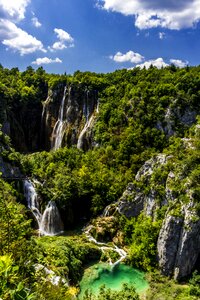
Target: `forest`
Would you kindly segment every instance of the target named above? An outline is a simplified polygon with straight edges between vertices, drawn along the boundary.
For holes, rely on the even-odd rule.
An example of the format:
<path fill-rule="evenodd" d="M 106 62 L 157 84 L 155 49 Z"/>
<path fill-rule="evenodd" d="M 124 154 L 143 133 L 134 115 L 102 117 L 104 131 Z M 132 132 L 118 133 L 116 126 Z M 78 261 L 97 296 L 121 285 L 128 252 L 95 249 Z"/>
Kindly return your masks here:
<path fill-rule="evenodd" d="M 87 264 L 100 261 L 116 260 L 116 253 L 102 253 L 98 245 L 89 241 L 81 228 L 92 223 L 92 236 L 100 242 L 113 243 L 127 251 L 126 264 L 145 272 L 149 287 L 145 294 L 146 299 L 199 299 L 200 293 L 200 146 L 200 66 L 180 68 L 171 65 L 160 69 L 152 66 L 148 69 L 134 68 L 130 70 L 124 69 L 105 74 L 77 71 L 72 75 L 49 74 L 41 67 L 36 70 L 29 66 L 23 73 L 16 68 L 8 69 L 0 65 L 0 261 L 0 299 L 75 299 L 79 291 L 79 284 Z M 43 213 L 49 202 L 54 202 L 59 211 L 63 225 L 63 233 L 57 236 L 39 236 L 37 225 L 24 193 L 24 180 L 33 181 L 39 200 L 40 209 Z M 112 291 L 102 286 L 99 295 L 94 295 L 87 291 L 83 299 L 97 300 L 112 299 L 143 299 L 133 286 L 124 285 L 121 291 Z M 51 270 L 52 274 L 59 277 L 58 285 L 49 279 L 45 270 Z M 61 138 L 59 147 L 55 148 L 54 141 L 59 132 Z M 61 118 L 62 102 L 67 106 Z M 107 207 L 110 214 L 104 214 Z M 163 259 L 164 252 L 168 254 Z"/>

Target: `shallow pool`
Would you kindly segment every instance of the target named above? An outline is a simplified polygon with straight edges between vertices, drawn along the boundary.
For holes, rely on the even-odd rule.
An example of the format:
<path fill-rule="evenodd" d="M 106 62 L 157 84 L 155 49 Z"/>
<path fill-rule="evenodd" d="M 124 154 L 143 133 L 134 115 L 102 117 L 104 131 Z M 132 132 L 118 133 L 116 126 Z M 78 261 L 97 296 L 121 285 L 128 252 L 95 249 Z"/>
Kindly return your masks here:
<path fill-rule="evenodd" d="M 138 293 L 142 292 L 148 288 L 148 283 L 143 276 L 146 275 L 142 272 L 129 266 L 123 264 L 119 264 L 113 267 L 105 263 L 99 263 L 90 267 L 85 270 L 84 275 L 80 283 L 80 293 L 77 299 L 82 299 L 83 296 L 86 290 L 88 290 L 93 293 L 97 295 L 99 290 L 102 285 L 113 290 L 120 290 L 124 283 L 134 285 Z"/>

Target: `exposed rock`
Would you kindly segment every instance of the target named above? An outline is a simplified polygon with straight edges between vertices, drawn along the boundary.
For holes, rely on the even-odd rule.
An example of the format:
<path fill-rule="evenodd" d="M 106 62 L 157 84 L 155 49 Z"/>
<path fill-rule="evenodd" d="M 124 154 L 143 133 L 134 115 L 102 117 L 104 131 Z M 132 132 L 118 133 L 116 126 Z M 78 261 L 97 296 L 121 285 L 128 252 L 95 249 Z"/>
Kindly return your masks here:
<path fill-rule="evenodd" d="M 197 204 L 193 198 L 193 192 L 190 187 L 190 179 L 184 183 L 186 201 L 181 201 L 177 192 L 177 188 L 173 189 L 174 183 L 179 182 L 181 178 L 179 174 L 169 170 L 167 164 L 174 157 L 161 154 L 145 162 L 136 175 L 134 183 L 129 183 L 127 187 L 119 201 L 107 207 L 104 212 L 104 216 L 113 216 L 117 213 L 124 215 L 128 218 L 136 217 L 143 211 L 145 215 L 155 218 L 157 210 L 163 206 L 168 204 L 168 209 L 164 218 L 157 242 L 158 258 L 159 265 L 161 270 L 164 275 L 171 276 L 178 280 L 190 275 L 195 266 L 200 253 L 200 221 Z M 193 149 L 192 141 L 183 139 L 183 145 L 186 149 L 189 147 Z M 159 195 L 159 188 L 163 188 L 161 195 Z M 160 176 L 164 170 L 164 176 Z M 155 174 L 157 174 L 155 186 Z M 158 185 L 158 191 L 156 188 Z"/>
<path fill-rule="evenodd" d="M 113 216 L 109 216 L 111 217 L 104 217 L 98 218 L 92 226 L 91 230 L 92 236 L 94 236 L 97 241 L 101 242 L 105 242 L 112 241 L 112 240 L 117 233 L 118 231 L 118 219 Z"/>
<path fill-rule="evenodd" d="M 179 243 L 179 247 L 177 253 L 174 273 L 174 277 L 175 279 L 179 279 L 185 277 L 189 275 L 193 269 L 200 253 L 200 219 L 195 210 L 193 202 L 189 202 L 191 203 L 185 207 L 184 208 L 184 223 L 183 225 Z"/>
<path fill-rule="evenodd" d="M 14 166 L 13 166 L 9 163 L 4 161 L 1 156 L 0 158 L 0 172 L 2 173 L 2 177 L 6 179 L 13 179 L 11 178 L 15 179 L 15 178 L 19 179 L 24 177 L 22 173 L 20 171 L 18 167 Z"/>
<path fill-rule="evenodd" d="M 189 107 L 185 108 L 184 111 L 181 111 L 179 107 L 173 107 L 175 108 L 169 107 L 168 107 L 164 116 L 164 118 L 162 121 L 160 120 L 157 122 L 156 127 L 157 128 L 165 133 L 167 137 L 169 137 L 176 134 L 176 125 L 182 126 L 183 127 L 185 126 L 186 127 L 190 126 L 195 122 L 196 118 L 197 112 L 193 110 Z"/>
<path fill-rule="evenodd" d="M 169 211 L 164 219 L 162 227 L 159 235 L 157 247 L 158 247 L 158 253 L 159 265 L 163 274 L 169 276 L 173 275 L 175 279 L 180 279 L 185 277 L 189 275 L 192 271 L 194 267 L 200 253 L 200 220 L 197 214 L 195 209 L 194 204 L 190 203 L 190 205 L 183 205 L 183 209 L 182 214 L 180 217 L 171 216 Z"/>
<path fill-rule="evenodd" d="M 168 276 L 173 274 L 176 258 L 177 252 L 178 250 L 180 237 L 183 223 L 183 218 L 179 217 L 175 217 L 170 215 L 167 215 L 167 216 L 164 220 L 159 236 L 157 245 L 158 251 L 159 265 L 163 273 L 163 274 Z"/>
<path fill-rule="evenodd" d="M 19 99 L 10 108 L 5 99 L 3 99 L 0 104 L 0 122 L 3 126 L 2 128 L 3 132 L 9 135 L 16 150 L 22 152 L 31 152 L 43 150 L 50 150 L 54 142 L 53 129 L 58 119 L 60 107 L 62 100 L 65 86 L 64 83 L 60 83 L 52 89 L 45 87 L 41 94 L 42 98 L 35 101 L 30 101 L 24 102 Z M 89 90 L 87 86 L 79 84 L 75 84 L 72 86 L 67 86 L 67 91 L 65 97 L 65 102 L 63 114 L 64 120 L 62 145 L 65 146 L 77 145 L 80 134 L 82 133 L 81 140 L 81 149 L 87 150 L 93 146 L 93 134 L 91 129 L 94 123 L 94 118 L 86 129 L 86 125 L 90 118 L 98 112 L 98 94 L 96 90 Z"/>
<path fill-rule="evenodd" d="M 78 142 L 81 134 L 80 148 L 85 150 L 90 148 L 92 144 L 92 135 L 91 128 L 94 122 L 89 122 L 97 109 L 97 91 L 89 91 L 86 87 L 79 85 L 76 86 L 68 86 L 64 93 L 65 86 L 60 86 L 54 90 L 49 90 L 47 99 L 43 105 L 42 121 L 43 127 L 43 135 L 45 142 L 45 148 L 47 149 L 54 148 L 55 134 L 54 130 L 53 130 L 59 115 L 59 109 L 61 109 L 61 104 L 64 99 L 63 113 L 62 134 L 62 141 L 61 145 L 66 146 L 76 145 Z"/>
<path fill-rule="evenodd" d="M 115 211 L 117 211 L 121 214 L 126 216 L 127 218 L 136 217 L 143 211 L 144 211 L 146 215 L 150 216 L 154 216 L 156 209 L 162 206 L 167 204 L 168 200 L 171 199 L 170 189 L 166 188 L 166 196 L 162 198 L 160 202 L 156 201 L 157 192 L 154 188 L 150 188 L 148 192 L 144 191 L 144 189 L 139 187 L 137 183 L 141 182 L 145 184 L 149 188 L 152 175 L 157 169 L 167 164 L 167 163 L 173 156 L 167 156 L 163 154 L 160 154 L 145 162 L 136 175 L 135 178 L 136 181 L 135 184 L 129 183 L 127 187 L 122 196 L 117 203 L 113 204 L 107 208 L 104 213 L 105 214 L 109 215 L 113 214 L 113 206 L 115 206 Z"/>

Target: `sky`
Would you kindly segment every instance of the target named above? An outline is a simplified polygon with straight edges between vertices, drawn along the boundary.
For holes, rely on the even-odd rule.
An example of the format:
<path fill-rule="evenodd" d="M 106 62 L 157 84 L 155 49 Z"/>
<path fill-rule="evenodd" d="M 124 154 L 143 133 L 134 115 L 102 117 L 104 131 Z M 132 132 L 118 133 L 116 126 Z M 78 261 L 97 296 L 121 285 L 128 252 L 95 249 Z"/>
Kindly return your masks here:
<path fill-rule="evenodd" d="M 104 73 L 111 72 L 117 69 L 139 67 L 148 67 L 152 64 L 160 68 L 174 63 L 177 67 L 200 65 L 200 0 L 0 0 L 0 63 L 7 68 L 17 67 L 22 71 L 31 66 L 36 69 L 41 66 L 49 73 L 72 74 L 77 70 Z"/>

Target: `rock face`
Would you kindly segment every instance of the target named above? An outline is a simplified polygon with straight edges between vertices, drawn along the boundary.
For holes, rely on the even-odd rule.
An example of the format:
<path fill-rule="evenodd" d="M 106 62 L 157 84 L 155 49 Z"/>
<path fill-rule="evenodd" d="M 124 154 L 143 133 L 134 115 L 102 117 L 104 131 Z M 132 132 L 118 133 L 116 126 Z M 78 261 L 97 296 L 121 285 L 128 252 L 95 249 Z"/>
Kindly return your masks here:
<path fill-rule="evenodd" d="M 184 111 L 181 111 L 180 108 L 175 106 L 174 108 L 170 107 L 167 108 L 164 116 L 164 120 L 162 121 L 158 121 L 156 127 L 160 130 L 164 132 L 167 137 L 173 136 L 174 135 L 176 131 L 176 127 L 178 126 L 183 129 L 184 127 L 186 128 L 190 126 L 194 123 L 196 118 L 197 112 L 188 107 L 185 108 Z"/>
<path fill-rule="evenodd" d="M 1 156 L 0 159 L 0 173 L 2 173 L 2 177 L 6 179 L 15 179 L 15 178 L 19 179 L 23 179 L 24 176 L 23 175 L 20 171 L 18 167 L 14 166 L 13 166 L 9 163 L 4 161 Z"/>
<path fill-rule="evenodd" d="M 9 135 L 16 150 L 22 152 L 31 152 L 45 150 L 55 149 L 55 139 L 58 134 L 62 135 L 59 147 L 63 146 L 80 145 L 77 147 L 86 150 L 93 146 L 93 137 L 92 130 L 95 120 L 95 116 L 98 110 L 98 93 L 94 90 L 89 90 L 86 86 L 79 84 L 69 86 L 63 83 L 59 83 L 55 88 L 51 89 L 45 90 L 43 94 L 44 99 L 39 99 L 36 101 L 19 102 L 10 107 L 9 108 L 5 101 L 0 104 L 0 121 L 3 125 L 2 129 L 4 133 Z M 58 123 L 61 113 L 62 115 L 62 122 Z M 55 126 L 59 127 L 59 130 L 56 130 Z"/>
<path fill-rule="evenodd" d="M 170 170 L 173 164 L 173 156 L 169 156 L 160 154 L 155 157 L 145 162 L 136 175 L 134 183 L 129 183 L 125 191 L 119 201 L 107 207 L 104 212 L 104 216 L 111 216 L 117 213 L 124 215 L 128 218 L 136 217 L 143 211 L 145 215 L 155 219 L 161 207 L 165 206 L 167 210 L 161 227 L 157 243 L 158 262 L 162 273 L 167 276 L 171 276 L 178 280 L 190 275 L 194 268 L 200 254 L 200 221 L 198 205 L 198 201 L 195 201 L 195 197 L 191 186 L 190 189 L 190 180 L 186 179 L 184 195 L 186 199 L 182 199 L 177 192 L 177 186 L 176 182 L 180 180 L 180 174 Z M 183 144 L 193 150 L 192 139 L 186 142 L 183 138 Z M 174 182 L 176 188 L 174 191 Z"/>
<path fill-rule="evenodd" d="M 17 151 L 26 152 L 30 152 L 37 151 L 42 149 L 41 140 L 41 121 L 42 105 L 39 101 L 36 103 L 27 103 L 26 105 L 21 103 L 9 109 L 9 111 L 4 114 L 4 118 L 1 121 L 3 125 L 2 129 L 4 133 L 11 137 L 12 143 Z"/>
<path fill-rule="evenodd" d="M 174 268 L 178 249 L 179 245 L 179 242 L 183 224 L 183 219 L 184 218 L 167 215 L 163 223 L 162 227 L 160 231 L 158 242 L 157 244 L 159 261 L 159 265 L 164 275 L 170 276 L 173 275 Z"/>
<path fill-rule="evenodd" d="M 92 118 L 94 116 L 97 109 L 98 102 L 97 93 L 96 91 L 91 91 L 80 85 L 75 86 L 67 86 L 69 87 L 60 86 L 55 90 L 49 90 L 48 96 L 46 100 L 43 105 L 42 122 L 43 131 L 42 135 L 44 140 L 45 148 L 47 150 L 55 148 L 55 142 L 58 134 L 63 135 L 59 138 L 61 139 L 60 146 L 64 146 L 65 145 L 69 146 L 73 145 L 77 145 L 80 138 L 81 138 L 80 144 L 80 148 L 85 150 L 89 149 L 92 145 L 92 134 L 91 129 L 93 125 Z M 60 124 L 58 124 L 58 120 L 60 117 Z M 58 131 L 55 126 L 60 127 Z"/>
<path fill-rule="evenodd" d="M 183 206 L 183 210 L 180 216 L 174 216 L 170 215 L 170 210 L 167 214 L 165 218 L 159 235 L 158 242 L 158 252 L 159 264 L 163 274 L 168 275 L 173 275 L 175 279 L 183 278 L 189 275 L 193 269 L 200 253 L 200 220 L 194 203 L 191 201 L 189 205 Z"/>
<path fill-rule="evenodd" d="M 158 193 L 155 189 L 150 187 L 150 183 L 153 175 L 156 170 L 161 168 L 166 165 L 168 161 L 173 157 L 167 155 L 161 154 L 145 162 L 138 172 L 135 177 L 135 183 L 129 183 L 125 191 L 122 196 L 119 200 L 115 205 L 115 210 L 119 212 L 120 214 L 124 215 L 128 218 L 133 217 L 137 217 L 143 210 L 147 216 L 154 216 L 156 209 L 162 206 L 167 204 L 171 196 L 169 190 L 167 189 L 168 193 L 160 201 Z M 146 184 L 144 185 L 151 188 L 146 191 L 140 187 L 140 183 Z M 107 208 L 106 215 L 113 214 L 113 204 L 112 209 Z M 171 176 L 171 174 L 168 175 Z"/>

